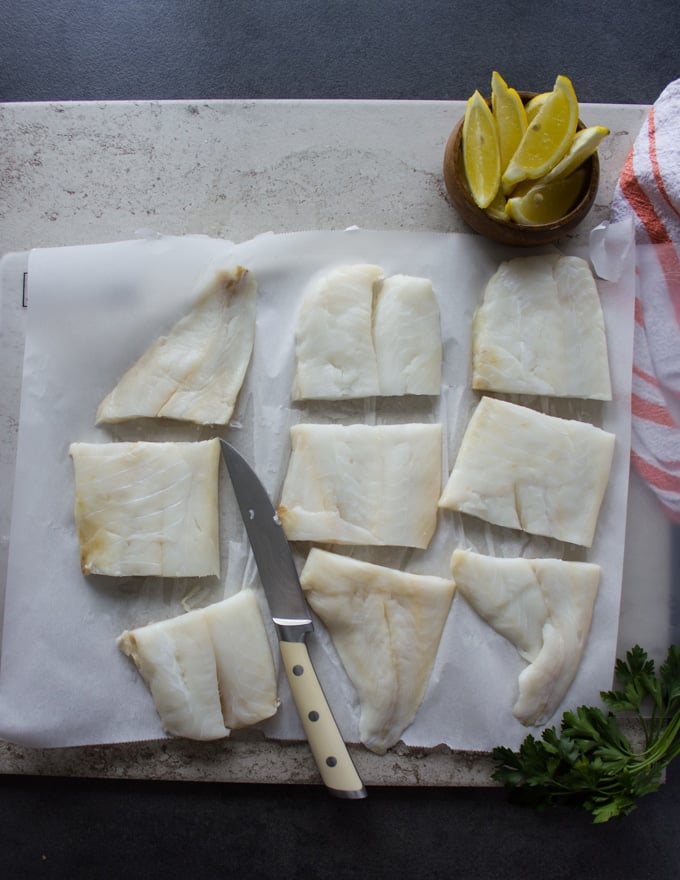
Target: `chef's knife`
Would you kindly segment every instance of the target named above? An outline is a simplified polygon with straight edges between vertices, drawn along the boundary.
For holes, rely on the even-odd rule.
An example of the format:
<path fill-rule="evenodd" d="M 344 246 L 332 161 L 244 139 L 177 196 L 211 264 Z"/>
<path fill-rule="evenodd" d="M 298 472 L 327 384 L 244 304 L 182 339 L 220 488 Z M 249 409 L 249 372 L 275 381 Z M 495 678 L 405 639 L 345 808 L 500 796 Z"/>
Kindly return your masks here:
<path fill-rule="evenodd" d="M 314 670 L 305 642 L 306 634 L 314 630 L 311 615 L 303 593 L 288 542 L 277 514 L 260 480 L 245 459 L 227 441 L 221 440 L 221 448 L 252 549 L 277 633 L 283 662 L 295 703 L 313 755 L 324 783 L 331 793 L 342 798 L 365 798 L 366 791 L 348 752 Z"/>

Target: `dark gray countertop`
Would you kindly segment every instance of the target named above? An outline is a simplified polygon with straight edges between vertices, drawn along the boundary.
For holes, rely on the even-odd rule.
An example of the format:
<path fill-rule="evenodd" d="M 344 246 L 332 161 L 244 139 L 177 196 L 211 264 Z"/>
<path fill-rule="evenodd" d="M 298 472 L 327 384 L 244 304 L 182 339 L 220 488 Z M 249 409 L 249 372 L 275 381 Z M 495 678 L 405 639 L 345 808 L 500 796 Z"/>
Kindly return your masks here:
<path fill-rule="evenodd" d="M 666 84 L 678 75 L 676 39 L 680 29 L 680 6 L 673 0 L 618 0 L 571 0 L 567 3 L 536 0 L 419 0 L 145 0 L 88 0 L 0 0 L 0 98 L 5 101 L 50 100 L 269 98 L 462 99 L 487 82 L 494 67 L 516 88 L 549 89 L 557 72 L 567 72 L 583 102 L 651 103 Z"/>
<path fill-rule="evenodd" d="M 570 75 L 582 102 L 650 103 L 680 71 L 677 51 L 680 5 L 674 0 L 548 3 L 501 1 L 487 5 L 465 0 L 254 0 L 246 2 L 148 0 L 142 1 L 0 0 L 0 101 L 251 98 L 461 99 L 487 84 L 493 67 L 519 88 L 548 89 L 558 72 Z M 10 878 L 226 877 L 357 878 L 525 878 L 676 878 L 680 855 L 676 828 L 680 814 L 680 766 L 673 766 L 663 791 L 642 801 L 637 812 L 624 821 L 594 827 L 586 817 L 559 809 L 541 816 L 508 804 L 502 790 L 375 788 L 366 802 L 337 802 L 318 787 L 124 781 L 24 776 L 0 776 L 0 876 Z"/>

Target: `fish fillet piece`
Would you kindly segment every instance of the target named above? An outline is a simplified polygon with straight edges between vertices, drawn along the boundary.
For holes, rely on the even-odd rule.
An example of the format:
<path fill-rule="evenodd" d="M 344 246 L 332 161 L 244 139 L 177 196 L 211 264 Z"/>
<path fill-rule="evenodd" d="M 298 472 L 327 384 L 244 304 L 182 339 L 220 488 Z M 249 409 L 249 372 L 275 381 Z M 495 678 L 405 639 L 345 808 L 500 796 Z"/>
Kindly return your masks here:
<path fill-rule="evenodd" d="M 230 730 L 255 724 L 275 714 L 278 704 L 274 661 L 257 600 L 252 591 L 244 590 L 229 599 L 176 617 L 123 632 L 117 641 L 120 650 L 132 659 L 149 688 L 164 729 L 171 734 L 197 740 L 210 740 L 229 736 Z"/>
<path fill-rule="evenodd" d="M 340 399 L 411 394 L 420 395 L 436 395 L 440 392 L 442 352 L 438 305 L 429 279 L 399 274 L 385 279 L 382 267 L 368 264 L 335 267 L 320 278 L 306 293 L 300 310 L 296 332 L 296 370 L 292 393 L 294 399 Z"/>
<path fill-rule="evenodd" d="M 379 382 L 379 393 L 384 396 L 415 395 L 439 395 L 441 386 L 442 350 L 439 310 L 430 279 L 399 274 L 386 278 L 377 293 L 374 311 L 374 340 Z"/>
<path fill-rule="evenodd" d="M 552 255 L 517 257 L 501 264 L 485 289 L 483 302 L 475 314 L 473 322 L 473 388 L 500 392 L 611 400 L 612 396 L 604 318 L 595 280 L 587 262 L 579 257 Z"/>
<path fill-rule="evenodd" d="M 569 689 L 579 668 L 590 630 L 594 606 L 599 586 L 601 571 L 599 565 L 553 559 L 495 558 L 457 549 L 452 555 L 451 569 L 457 590 L 489 625 L 513 644 L 529 665 L 519 675 L 519 693 L 512 713 L 525 725 L 542 725 L 554 715 Z"/>
<path fill-rule="evenodd" d="M 156 340 L 127 372 L 100 404 L 96 417 L 97 423 L 109 423 L 144 417 L 158 417 L 207 424 L 225 425 L 229 422 L 252 354 L 255 330 L 257 284 L 251 272 L 239 266 L 234 269 L 218 269 L 202 289 L 192 310 L 177 322 L 167 335 Z"/>
<path fill-rule="evenodd" d="M 222 709 L 225 725 L 232 729 L 237 729 L 255 724 L 275 714 L 278 704 L 275 667 L 270 644 L 256 597 L 252 590 L 244 589 L 232 597 L 202 609 L 207 622 L 215 654 Z"/>
<path fill-rule="evenodd" d="M 82 573 L 116 576 L 200 577 L 220 574 L 218 483 L 220 453 L 219 440 L 213 439 L 199 442 L 178 442 L 72 443 L 69 451 L 73 460 L 75 479 L 75 520 L 80 548 Z"/>
<path fill-rule="evenodd" d="M 466 430 L 453 468 L 439 503 L 443 507 L 470 514 L 492 523 L 589 547 L 593 540 L 600 508 L 609 477 L 615 441 L 614 435 L 585 422 L 554 417 L 505 401 L 484 397 L 477 406 Z"/>
<path fill-rule="evenodd" d="M 291 428 L 292 449 L 278 512 L 288 539 L 343 544 L 408 546 L 426 549 L 436 527 L 437 503 L 441 488 L 441 424 L 412 424 L 381 426 L 299 424 Z"/>
<path fill-rule="evenodd" d="M 413 721 L 424 696 L 455 589 L 453 581 L 433 576 L 411 574 L 313 548 L 299 578 L 311 607 L 327 628 L 346 672 L 357 691 L 360 702 L 360 741 L 371 751 L 382 754 L 399 740 L 403 732 Z"/>
<path fill-rule="evenodd" d="M 147 625 L 131 631 L 126 631 L 119 637 L 118 644 L 123 653 L 131 657 L 150 690 L 164 729 L 171 734 L 197 740 L 219 739 L 229 734 L 222 715 L 215 657 L 208 624 L 204 615 L 199 611 L 193 611 L 179 617 Z"/>
<path fill-rule="evenodd" d="M 372 334 L 372 320 L 374 288 L 383 277 L 383 270 L 377 265 L 362 264 L 336 267 L 325 274 L 305 293 L 298 317 L 296 332 L 296 370 L 292 393 L 293 399 L 337 399 L 379 395 L 379 381 Z"/>

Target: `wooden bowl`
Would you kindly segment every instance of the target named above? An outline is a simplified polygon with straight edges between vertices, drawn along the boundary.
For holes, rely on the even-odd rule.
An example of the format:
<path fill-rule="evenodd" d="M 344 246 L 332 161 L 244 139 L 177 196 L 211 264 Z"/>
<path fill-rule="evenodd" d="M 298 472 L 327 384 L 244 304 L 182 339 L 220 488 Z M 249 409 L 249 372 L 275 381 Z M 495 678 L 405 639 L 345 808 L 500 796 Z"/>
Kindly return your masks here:
<path fill-rule="evenodd" d="M 532 226 L 518 224 L 510 220 L 506 222 L 494 218 L 476 205 L 469 188 L 464 168 L 462 144 L 463 117 L 452 130 L 446 145 L 443 168 L 445 184 L 450 200 L 465 222 L 476 232 L 499 243 L 523 247 L 539 246 L 557 241 L 581 222 L 592 208 L 598 190 L 600 169 L 596 152 L 582 166 L 587 172 L 582 192 L 578 201 L 570 211 L 556 222 Z M 525 104 L 537 93 L 519 91 L 520 96 Z M 584 124 L 579 120 L 578 128 L 585 128 Z"/>

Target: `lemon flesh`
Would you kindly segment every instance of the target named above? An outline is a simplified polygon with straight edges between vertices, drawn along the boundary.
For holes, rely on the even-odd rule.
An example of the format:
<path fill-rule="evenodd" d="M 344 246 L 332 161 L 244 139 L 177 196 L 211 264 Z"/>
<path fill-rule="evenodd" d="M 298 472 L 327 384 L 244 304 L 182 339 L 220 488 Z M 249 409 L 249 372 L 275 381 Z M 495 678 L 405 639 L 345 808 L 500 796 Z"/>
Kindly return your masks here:
<path fill-rule="evenodd" d="M 487 208 L 495 198 L 500 186 L 501 172 L 500 153 L 497 124 L 488 105 L 479 92 L 475 92 L 468 100 L 464 119 L 462 136 L 464 168 L 474 202 L 482 209 Z"/>
<path fill-rule="evenodd" d="M 493 70 L 491 83 L 492 89 L 491 97 L 493 115 L 497 123 L 501 164 L 501 173 L 505 170 L 510 160 L 515 153 L 527 128 L 527 115 L 521 99 L 517 91 L 513 88 L 509 88 L 503 78 L 497 72 Z"/>
<path fill-rule="evenodd" d="M 578 101 L 570 80 L 562 74 L 556 78 L 554 89 L 545 100 L 529 125 L 516 151 L 503 174 L 503 188 L 507 193 L 518 183 L 527 179 L 536 179 L 542 177 L 555 166 L 566 153 L 573 139 L 578 122 Z"/>
<path fill-rule="evenodd" d="M 551 92 L 545 92 L 537 95 L 530 99 L 525 106 L 525 110 L 527 117 L 527 121 L 531 122 L 543 105 L 545 101 L 551 94 Z"/>
<path fill-rule="evenodd" d="M 534 226 L 556 222 L 566 215 L 577 201 L 582 191 L 586 176 L 584 169 L 578 169 L 568 177 L 547 183 L 541 181 L 523 189 L 523 194 L 511 197 L 506 204 L 506 214 L 518 224 Z"/>
<path fill-rule="evenodd" d="M 602 126 L 592 126 L 581 130 L 576 133 L 566 154 L 543 178 L 543 182 L 547 183 L 568 176 L 596 151 L 603 138 L 609 134 L 609 129 Z"/>

